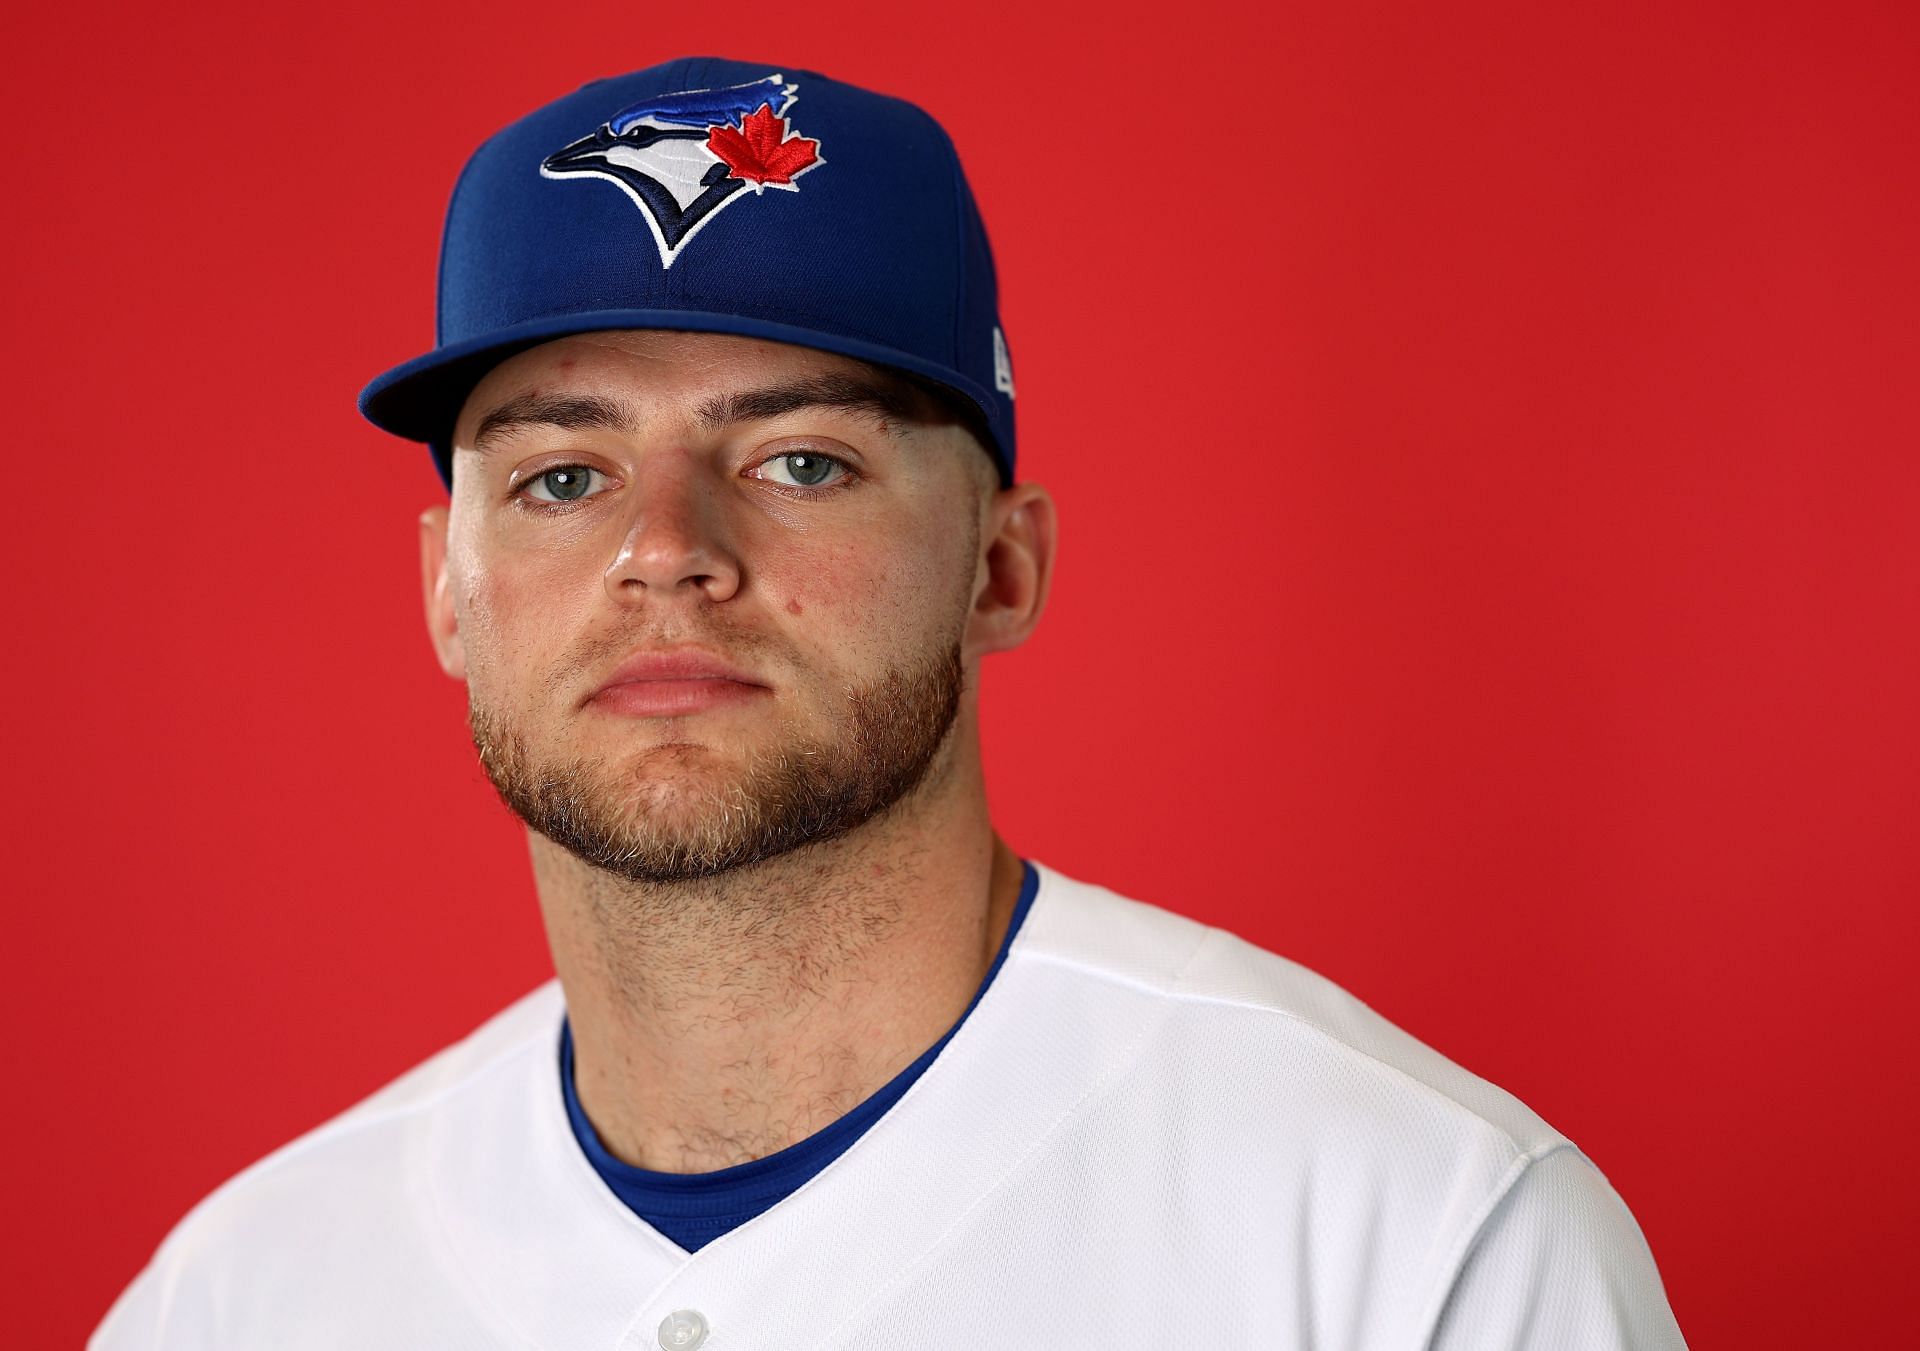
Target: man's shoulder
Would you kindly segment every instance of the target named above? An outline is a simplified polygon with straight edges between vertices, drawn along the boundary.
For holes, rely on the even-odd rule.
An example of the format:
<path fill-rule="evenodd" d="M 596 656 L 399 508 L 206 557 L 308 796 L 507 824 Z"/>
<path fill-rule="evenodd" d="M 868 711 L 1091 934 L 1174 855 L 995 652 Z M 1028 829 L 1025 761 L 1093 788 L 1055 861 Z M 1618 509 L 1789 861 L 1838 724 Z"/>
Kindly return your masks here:
<path fill-rule="evenodd" d="M 164 1323 L 194 1325 L 191 1306 L 220 1288 L 253 1280 L 261 1263 L 320 1266 L 377 1233 L 399 1247 L 417 1227 L 414 1206 L 420 1158 L 445 1115 L 484 1095 L 490 1083 L 517 1097 L 536 1055 L 557 1051 L 556 1037 L 564 1004 L 557 982 L 549 981 L 509 1005 L 466 1036 L 424 1060 L 351 1107 L 244 1168 L 209 1193 L 175 1224 L 95 1334 L 94 1346 L 144 1344 L 134 1328 Z"/>
<path fill-rule="evenodd" d="M 492 1016 L 473 1031 L 408 1070 L 346 1110 L 277 1149 L 230 1178 L 194 1208 L 175 1232 L 247 1209 L 249 1197 L 299 1182 L 303 1176 L 331 1173 L 335 1157 L 348 1153 L 363 1161 L 369 1154 L 397 1154 L 402 1138 L 434 1110 L 456 1100 L 464 1092 L 542 1047 L 557 1051 L 556 1037 L 564 1005 L 557 981 L 549 980 Z"/>
<path fill-rule="evenodd" d="M 558 1054 L 557 1038 L 565 1004 L 558 981 L 550 978 L 486 1019 L 471 1032 L 417 1064 L 347 1110 L 262 1160 L 259 1167 L 357 1130 L 396 1125 L 460 1093 L 470 1085 L 528 1054 L 548 1050 Z"/>
<path fill-rule="evenodd" d="M 202 1206 L 265 1184 L 276 1175 L 325 1165 L 329 1152 L 384 1148 L 386 1139 L 406 1132 L 433 1110 L 450 1103 L 483 1080 L 543 1049 L 558 1054 L 557 1037 L 564 1004 L 558 981 L 549 980 L 502 1009 L 465 1036 L 422 1061 L 344 1111 L 274 1151 L 229 1180 L 207 1198 Z"/>
<path fill-rule="evenodd" d="M 1049 904 L 1035 910 L 1029 956 L 1135 992 L 1160 1009 L 1154 1042 L 1190 1062 L 1234 1071 L 1227 1082 L 1243 1101 L 1275 1096 L 1349 1128 L 1375 1127 L 1398 1135 L 1413 1120 L 1515 1160 L 1543 1155 L 1570 1142 L 1520 1099 L 1468 1070 L 1378 1013 L 1343 986 L 1296 961 L 1172 910 L 1042 868 Z"/>

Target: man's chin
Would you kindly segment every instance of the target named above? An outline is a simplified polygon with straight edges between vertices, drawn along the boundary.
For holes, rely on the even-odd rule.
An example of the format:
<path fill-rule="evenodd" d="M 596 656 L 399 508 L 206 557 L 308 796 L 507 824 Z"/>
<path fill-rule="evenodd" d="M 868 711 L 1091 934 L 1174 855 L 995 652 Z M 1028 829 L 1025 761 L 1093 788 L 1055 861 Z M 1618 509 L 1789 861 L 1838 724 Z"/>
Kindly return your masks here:
<path fill-rule="evenodd" d="M 747 800 L 747 789 L 740 779 L 717 772 L 708 773 L 695 769 L 684 769 L 671 775 L 645 775 L 626 781 L 602 795 L 602 819 L 616 823 L 621 832 L 631 838 L 695 839 L 710 838 L 727 820 L 738 818 Z"/>
<path fill-rule="evenodd" d="M 826 759 L 819 747 L 793 755 L 751 756 L 713 745 L 685 742 L 645 748 L 585 766 L 575 762 L 568 773 L 522 777 L 511 800 L 526 824 L 589 864 L 639 881 L 670 882 L 704 878 L 766 860 L 810 841 L 809 821 L 817 820 L 826 798 L 806 789 L 803 767 Z M 528 792 L 536 781 L 548 790 Z"/>

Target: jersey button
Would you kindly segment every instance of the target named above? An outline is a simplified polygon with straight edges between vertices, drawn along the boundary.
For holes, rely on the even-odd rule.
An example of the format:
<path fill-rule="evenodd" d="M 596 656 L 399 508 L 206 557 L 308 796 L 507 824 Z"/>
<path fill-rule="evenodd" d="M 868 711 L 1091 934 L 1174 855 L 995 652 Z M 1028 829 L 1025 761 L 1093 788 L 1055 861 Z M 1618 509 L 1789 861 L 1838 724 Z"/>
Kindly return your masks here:
<path fill-rule="evenodd" d="M 703 1315 L 697 1310 L 684 1309 L 671 1312 L 661 1323 L 658 1330 L 658 1341 L 664 1351 L 692 1351 L 703 1343 L 708 1336 L 709 1326 Z"/>

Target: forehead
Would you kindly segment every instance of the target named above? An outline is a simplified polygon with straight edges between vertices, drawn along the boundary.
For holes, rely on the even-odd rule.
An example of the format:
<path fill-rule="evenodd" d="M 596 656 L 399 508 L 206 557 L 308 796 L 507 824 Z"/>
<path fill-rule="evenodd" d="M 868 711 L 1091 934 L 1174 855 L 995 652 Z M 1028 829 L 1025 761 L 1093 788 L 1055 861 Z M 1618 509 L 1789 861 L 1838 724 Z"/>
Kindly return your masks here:
<path fill-rule="evenodd" d="M 855 360 L 799 346 L 736 335 L 645 330 L 609 330 L 559 338 L 522 352 L 494 367 L 469 394 L 456 421 L 454 444 L 470 446 L 479 423 L 488 411 L 509 399 L 534 391 L 572 391 L 625 396 L 640 406 L 671 412 L 697 406 L 717 394 L 830 374 L 859 375 L 868 379 L 893 380 L 887 373 Z"/>

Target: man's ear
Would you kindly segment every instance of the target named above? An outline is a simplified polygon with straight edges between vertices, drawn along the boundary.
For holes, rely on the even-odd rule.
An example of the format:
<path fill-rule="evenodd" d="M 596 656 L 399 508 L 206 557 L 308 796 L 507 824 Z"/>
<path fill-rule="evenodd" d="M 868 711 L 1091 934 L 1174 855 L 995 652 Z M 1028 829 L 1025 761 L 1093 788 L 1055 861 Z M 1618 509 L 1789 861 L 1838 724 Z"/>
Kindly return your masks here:
<path fill-rule="evenodd" d="M 466 677 L 465 656 L 448 582 L 447 559 L 449 508 L 444 505 L 436 505 L 423 512 L 419 519 L 423 596 L 429 635 L 443 670 L 449 677 L 464 681 Z"/>
<path fill-rule="evenodd" d="M 1024 642 L 1038 623 L 1049 592 L 1056 550 L 1057 528 L 1054 504 L 1048 491 L 1034 484 L 1022 483 L 997 491 L 987 505 L 983 526 L 974 605 L 968 623 L 966 646 L 969 656 L 1012 649 Z"/>

